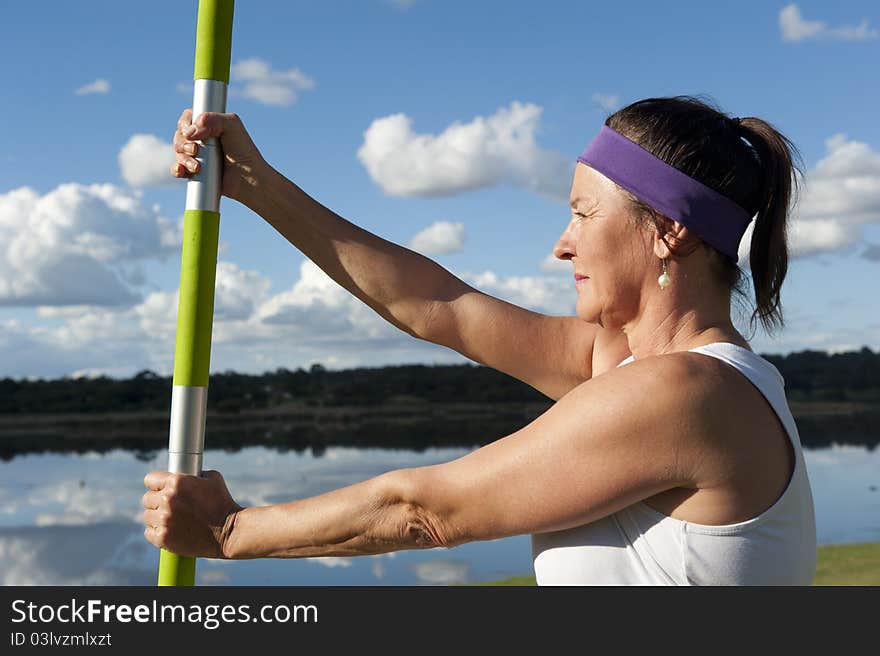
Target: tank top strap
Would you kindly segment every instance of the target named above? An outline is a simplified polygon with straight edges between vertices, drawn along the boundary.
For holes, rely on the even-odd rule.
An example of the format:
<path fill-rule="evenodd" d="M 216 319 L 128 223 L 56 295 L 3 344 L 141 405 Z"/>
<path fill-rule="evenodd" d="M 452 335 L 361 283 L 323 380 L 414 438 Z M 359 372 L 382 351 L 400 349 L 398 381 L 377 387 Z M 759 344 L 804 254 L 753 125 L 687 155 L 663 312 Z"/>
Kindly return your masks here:
<path fill-rule="evenodd" d="M 773 364 L 751 350 L 736 344 L 725 342 L 716 342 L 690 349 L 691 352 L 697 352 L 712 356 L 724 361 L 740 371 L 745 375 L 757 386 L 763 390 L 764 386 L 769 383 L 774 387 L 783 388 L 785 384 L 784 377 Z"/>
<path fill-rule="evenodd" d="M 712 356 L 726 362 L 743 373 L 757 386 L 763 390 L 764 385 L 771 383 L 784 389 L 784 378 L 775 366 L 755 352 L 733 343 L 723 342 L 715 342 L 689 349 L 690 352 L 697 352 Z M 634 356 L 630 355 L 616 366 L 621 367 L 634 361 Z"/>

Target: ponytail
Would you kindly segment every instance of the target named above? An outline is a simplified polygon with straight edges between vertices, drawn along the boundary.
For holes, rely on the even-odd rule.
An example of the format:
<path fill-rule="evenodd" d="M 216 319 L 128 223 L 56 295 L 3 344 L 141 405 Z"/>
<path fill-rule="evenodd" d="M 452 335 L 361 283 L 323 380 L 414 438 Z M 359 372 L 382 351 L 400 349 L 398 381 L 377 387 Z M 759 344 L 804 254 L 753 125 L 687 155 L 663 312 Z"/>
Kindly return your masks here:
<path fill-rule="evenodd" d="M 755 308 L 751 317 L 752 327 L 758 319 L 768 335 L 784 325 L 780 293 L 788 268 L 787 222 L 792 198 L 796 200 L 799 187 L 799 176 L 803 178 L 802 161 L 796 147 L 770 124 L 758 118 L 748 117 L 740 120 L 740 135 L 752 145 L 756 153 L 761 171 L 755 222 L 750 244 L 749 261 L 755 298 Z M 799 168 L 794 161 L 801 163 Z"/>

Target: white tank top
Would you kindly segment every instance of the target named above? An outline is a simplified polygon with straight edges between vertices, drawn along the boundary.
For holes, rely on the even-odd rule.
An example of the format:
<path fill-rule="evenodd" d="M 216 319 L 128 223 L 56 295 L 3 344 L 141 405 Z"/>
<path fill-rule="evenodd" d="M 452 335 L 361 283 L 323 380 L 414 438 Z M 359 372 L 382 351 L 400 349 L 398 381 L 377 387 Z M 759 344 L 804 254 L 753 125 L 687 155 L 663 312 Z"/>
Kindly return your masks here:
<path fill-rule="evenodd" d="M 811 585 L 816 570 L 816 538 L 813 501 L 799 435 L 784 394 L 784 379 L 774 365 L 748 349 L 731 343 L 717 342 L 690 350 L 718 358 L 734 367 L 750 380 L 769 402 L 785 428 L 794 450 L 795 466 L 787 488 L 773 506 L 756 517 L 736 524 L 714 526 L 698 524 L 669 517 L 640 502 L 594 522 L 569 529 L 532 535 L 532 556 L 538 585 Z M 631 355 L 617 366 L 634 361 Z"/>

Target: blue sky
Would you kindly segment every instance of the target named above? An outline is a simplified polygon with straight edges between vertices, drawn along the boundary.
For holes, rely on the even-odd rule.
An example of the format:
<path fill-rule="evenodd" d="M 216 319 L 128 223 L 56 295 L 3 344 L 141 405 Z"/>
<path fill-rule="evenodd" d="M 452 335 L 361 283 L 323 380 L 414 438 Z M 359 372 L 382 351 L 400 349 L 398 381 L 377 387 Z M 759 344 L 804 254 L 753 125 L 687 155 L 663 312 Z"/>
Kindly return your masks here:
<path fill-rule="evenodd" d="M 877 124 L 880 15 L 876 2 L 627 3 L 571 2 L 334 1 L 237 3 L 228 109 L 239 113 L 268 160 L 312 195 L 350 220 L 390 240 L 414 247 L 487 292 L 550 314 L 571 314 L 576 296 L 568 268 L 547 267 L 546 258 L 568 218 L 565 199 L 574 160 L 612 110 L 644 97 L 705 94 L 734 116 L 756 116 L 771 122 L 799 147 L 807 169 L 806 192 L 793 216 L 796 253 L 782 294 L 788 327 L 772 340 L 758 333 L 752 344 L 758 351 L 880 349 L 880 319 L 875 290 L 880 268 L 880 129 Z M 183 184 L 162 174 L 177 116 L 190 102 L 196 2 L 155 1 L 140 15 L 130 3 L 92 1 L 9 4 L 0 27 L 0 117 L 6 128 L 0 142 L 0 376 L 129 375 L 145 367 L 168 374 L 172 367 Z M 322 275 L 258 217 L 233 201 L 223 200 L 212 370 L 258 371 L 320 362 L 331 368 L 406 362 L 458 362 L 460 357 L 445 349 L 420 343 L 388 326 Z M 451 158 L 445 171 L 412 171 L 424 154 Z M 454 156 L 450 144 L 457 138 L 472 156 Z"/>

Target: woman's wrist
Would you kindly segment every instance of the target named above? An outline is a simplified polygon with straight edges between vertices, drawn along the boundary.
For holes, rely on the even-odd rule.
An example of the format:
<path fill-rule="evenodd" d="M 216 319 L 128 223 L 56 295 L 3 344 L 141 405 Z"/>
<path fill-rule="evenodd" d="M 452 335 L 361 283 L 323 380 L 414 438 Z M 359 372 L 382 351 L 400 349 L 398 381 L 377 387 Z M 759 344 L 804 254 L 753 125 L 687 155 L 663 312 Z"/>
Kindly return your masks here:
<path fill-rule="evenodd" d="M 223 558 L 231 560 L 240 559 L 246 557 L 245 534 L 247 521 L 243 520 L 243 516 L 246 511 L 254 511 L 256 508 L 239 508 L 228 515 L 220 533 L 218 540 L 220 548 Z"/>
<path fill-rule="evenodd" d="M 273 175 L 277 175 L 277 171 L 263 159 L 245 165 L 239 165 L 239 184 L 232 198 L 255 212 L 259 213 L 261 199 L 266 199 L 270 182 Z"/>

